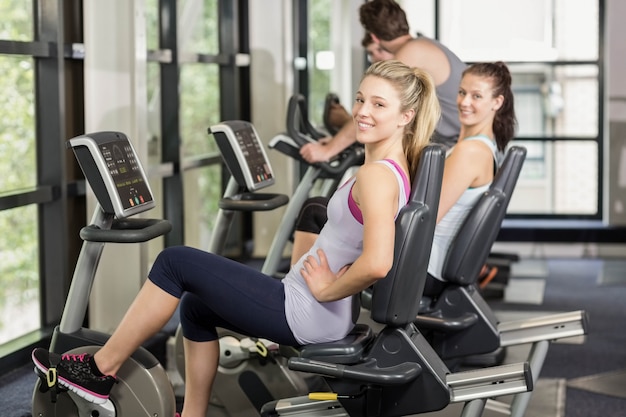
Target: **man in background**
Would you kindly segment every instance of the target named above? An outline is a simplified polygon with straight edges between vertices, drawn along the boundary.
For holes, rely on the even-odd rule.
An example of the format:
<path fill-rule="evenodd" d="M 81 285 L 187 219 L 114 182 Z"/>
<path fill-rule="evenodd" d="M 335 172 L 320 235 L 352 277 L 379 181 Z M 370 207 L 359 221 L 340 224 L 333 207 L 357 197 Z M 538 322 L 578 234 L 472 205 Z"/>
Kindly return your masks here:
<path fill-rule="evenodd" d="M 375 44 L 398 60 L 412 67 L 418 67 L 428 72 L 434 80 L 442 112 L 442 116 L 431 141 L 450 147 L 456 143 L 460 128 L 456 99 L 462 73 L 466 66 L 464 62 L 446 47 L 437 41 L 423 36 L 413 37 L 409 31 L 409 25 L 404 10 L 393 0 L 374 0 L 364 3 L 359 10 L 360 22 Z M 310 163 L 328 161 L 355 142 L 355 126 L 351 123 L 347 123 L 331 138 L 327 138 L 318 142 L 305 145 L 300 152 L 303 158 Z"/>

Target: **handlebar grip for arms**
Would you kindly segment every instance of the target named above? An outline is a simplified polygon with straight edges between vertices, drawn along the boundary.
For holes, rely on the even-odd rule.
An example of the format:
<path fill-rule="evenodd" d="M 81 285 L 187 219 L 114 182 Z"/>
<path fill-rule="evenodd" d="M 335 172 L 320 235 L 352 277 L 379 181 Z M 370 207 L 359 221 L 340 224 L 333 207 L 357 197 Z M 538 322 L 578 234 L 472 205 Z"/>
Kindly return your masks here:
<path fill-rule="evenodd" d="M 166 234 L 171 230 L 171 224 L 168 220 L 160 219 L 125 219 L 114 219 L 111 229 L 101 229 L 93 225 L 89 225 L 82 228 L 80 232 L 80 236 L 84 241 L 118 243 L 135 243 L 144 242 Z"/>
<path fill-rule="evenodd" d="M 475 313 L 466 313 L 456 317 L 443 317 L 440 311 L 434 314 L 419 314 L 416 318 L 414 322 L 419 329 L 425 329 L 441 331 L 448 333 L 458 332 L 469 328 L 478 322 L 478 315 Z"/>
<path fill-rule="evenodd" d="M 314 164 L 320 167 L 321 169 L 329 174 L 336 175 L 341 175 L 350 167 L 363 164 L 364 158 L 364 149 L 359 146 L 352 146 L 343 151 L 339 160 L 339 163 L 335 164 L 326 162 Z"/>
<path fill-rule="evenodd" d="M 291 97 L 288 103 L 287 116 L 287 128 L 289 133 L 297 143 L 301 146 L 309 142 L 309 140 L 306 135 L 309 135 L 313 139 L 319 139 L 328 136 L 315 128 L 314 128 L 309 119 L 306 99 L 302 94 L 298 94 Z M 302 127 L 306 134 L 302 134 L 300 128 Z"/>
<path fill-rule="evenodd" d="M 324 362 L 298 357 L 293 357 L 288 360 L 288 365 L 289 369 L 339 378 L 344 378 L 369 383 L 374 383 L 384 385 L 403 385 L 417 378 L 421 373 L 422 369 L 420 365 L 414 362 L 407 362 L 389 367 L 379 368 L 374 360 L 365 363 L 354 365 L 343 365 Z"/>
<path fill-rule="evenodd" d="M 219 201 L 218 206 L 220 209 L 234 211 L 268 211 L 284 205 L 288 203 L 289 199 L 288 195 L 280 194 L 254 193 L 242 193 L 230 197 L 224 198 Z"/>
<path fill-rule="evenodd" d="M 306 99 L 301 95 L 295 95 L 290 98 L 288 105 L 287 118 L 287 134 L 301 147 L 311 142 L 311 138 L 317 138 L 325 136 L 314 129 L 308 119 L 308 114 L 306 106 Z M 342 175 L 349 167 L 362 164 L 364 157 L 364 150 L 359 146 L 352 146 L 345 150 L 340 156 L 338 163 L 321 162 L 314 164 L 321 169 L 331 175 Z M 300 131 L 300 125 L 304 125 L 310 137 Z"/>

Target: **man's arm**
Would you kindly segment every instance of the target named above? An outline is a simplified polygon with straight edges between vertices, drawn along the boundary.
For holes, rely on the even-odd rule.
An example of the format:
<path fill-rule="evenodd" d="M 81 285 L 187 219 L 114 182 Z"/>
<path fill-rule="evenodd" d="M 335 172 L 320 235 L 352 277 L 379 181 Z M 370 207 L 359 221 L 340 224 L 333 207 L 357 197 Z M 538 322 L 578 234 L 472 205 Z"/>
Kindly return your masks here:
<path fill-rule="evenodd" d="M 352 121 L 345 124 L 337 133 L 337 134 L 328 140 L 322 140 L 317 143 L 312 143 L 304 145 L 300 150 L 301 155 L 308 163 L 327 162 L 337 155 L 356 141 L 356 131 L 354 123 Z"/>

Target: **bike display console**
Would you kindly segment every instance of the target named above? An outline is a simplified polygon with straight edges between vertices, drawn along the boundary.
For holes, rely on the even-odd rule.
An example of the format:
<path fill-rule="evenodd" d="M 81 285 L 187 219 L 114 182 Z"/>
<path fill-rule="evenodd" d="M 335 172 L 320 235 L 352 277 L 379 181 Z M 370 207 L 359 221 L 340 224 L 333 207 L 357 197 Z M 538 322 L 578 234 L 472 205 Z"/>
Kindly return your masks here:
<path fill-rule="evenodd" d="M 107 213 L 113 213 L 119 220 L 153 208 L 155 204 L 151 190 L 144 171 L 131 143 L 124 133 L 112 132 L 100 132 L 79 136 L 67 141 L 67 146 L 73 150 L 86 178 L 103 210 Z"/>
<path fill-rule="evenodd" d="M 251 123 L 237 120 L 224 122 L 213 126 L 208 131 L 214 136 L 224 161 L 232 175 L 240 186 L 252 192 L 274 184 L 275 180 L 273 171 L 268 158 L 258 134 Z"/>

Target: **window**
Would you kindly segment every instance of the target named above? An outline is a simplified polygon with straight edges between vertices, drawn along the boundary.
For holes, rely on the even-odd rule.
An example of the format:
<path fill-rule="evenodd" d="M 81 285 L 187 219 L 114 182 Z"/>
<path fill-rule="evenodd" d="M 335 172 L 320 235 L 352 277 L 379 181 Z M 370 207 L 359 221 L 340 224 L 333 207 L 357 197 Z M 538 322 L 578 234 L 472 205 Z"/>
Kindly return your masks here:
<path fill-rule="evenodd" d="M 0 205 L 4 208 L 0 214 L 0 345 L 40 328 L 39 311 L 38 216 L 36 204 L 24 205 L 17 200 L 26 193 L 36 190 L 37 182 L 37 170 L 35 138 L 35 79 L 33 58 L 29 55 L 15 55 L 0 51 L 0 89 L 3 93 L 3 99 L 0 105 L 0 112 L 3 116 L 0 120 Z M 22 42 L 31 41 L 33 32 L 31 7 L 27 2 L 15 1 L 1 1 L 0 8 L 3 18 L 0 27 L 0 40 Z"/>
<path fill-rule="evenodd" d="M 183 173 L 184 194 L 185 244 L 207 249 L 218 209 L 217 203 L 221 197 L 222 187 L 222 176 L 216 144 L 207 131 L 210 126 L 221 121 L 220 92 L 220 69 L 217 63 L 213 62 L 219 53 L 218 12 L 218 2 L 214 0 L 192 1 L 179 1 L 179 48 L 181 62 L 180 73 L 180 126 L 183 160 L 193 160 L 199 157 L 215 157 L 213 164 L 188 170 Z"/>
<path fill-rule="evenodd" d="M 0 27 L 0 84 L 4 99 L 0 105 L 3 116 L 0 126 L 0 341 L 0 357 L 39 342 L 59 321 L 81 241 L 77 233 L 87 221 L 85 195 L 80 169 L 63 144 L 68 138 L 84 133 L 83 68 L 84 47 L 82 37 L 82 0 L 51 0 L 41 1 L 0 0 L 0 11 L 3 17 Z M 146 0 L 146 17 L 149 162 L 145 163 L 158 204 L 155 215 L 175 219 L 173 244 L 196 244 L 200 247 L 212 229 L 222 184 L 221 160 L 207 132 L 208 126 L 222 119 L 243 118 L 245 90 L 241 86 L 245 81 L 232 57 L 241 52 L 236 39 L 241 17 L 248 11 L 246 2 L 233 3 L 227 0 Z M 240 91 L 242 95 L 224 97 L 221 91 Z M 149 250 L 160 250 L 165 242 L 158 241 Z M 190 242 L 184 240 L 183 228 L 190 232 Z M 176 17 L 174 24 L 165 19 Z M 177 25 L 179 30 L 167 31 Z"/>
<path fill-rule="evenodd" d="M 2 0 L 0 3 L 0 14 L 3 18 L 0 24 L 0 39 L 5 40 L 29 42 L 33 40 L 33 20 L 32 5 L 22 0 Z"/>
<path fill-rule="evenodd" d="M 308 61 L 312 63 L 309 74 L 310 92 L 308 99 L 309 109 L 309 119 L 320 125 L 322 121 L 322 116 L 325 97 L 331 90 L 331 72 L 335 67 L 335 54 L 332 49 L 331 44 L 331 17 L 334 6 L 330 0 L 318 0 L 314 1 L 309 1 L 309 15 L 310 19 L 309 28 L 309 56 Z"/>
<path fill-rule="evenodd" d="M 513 84 L 519 128 L 515 143 L 527 147 L 529 153 L 508 212 L 511 217 L 563 219 L 573 218 L 598 219 L 602 217 L 602 176 L 604 103 L 603 63 L 600 59 L 602 39 L 604 4 L 602 0 L 579 0 L 574 8 L 568 0 L 531 0 L 502 2 L 498 0 L 398 0 L 409 21 L 411 34 L 419 33 L 438 39 L 467 63 L 500 60 L 508 64 L 513 76 Z M 350 8 L 350 19 L 361 29 L 353 2 L 333 2 L 332 6 L 323 1 L 309 1 L 310 24 L 309 49 L 310 94 L 309 103 L 313 120 L 319 123 L 323 96 L 338 81 L 335 73 L 319 68 L 313 59 L 323 55 L 319 51 L 336 50 L 345 40 L 336 32 L 337 22 L 346 27 L 348 20 L 346 15 L 339 12 Z M 336 3 L 344 4 L 338 10 Z"/>
<path fill-rule="evenodd" d="M 148 64 L 149 127 L 150 133 L 150 158 L 153 169 L 164 163 L 170 169 L 175 166 L 179 166 L 182 172 L 174 172 L 170 178 L 165 178 L 162 193 L 164 198 L 161 206 L 176 228 L 185 232 L 165 238 L 170 240 L 167 244 L 186 244 L 202 248 L 213 227 L 211 220 L 215 217 L 222 184 L 219 153 L 207 130 L 211 125 L 221 121 L 221 114 L 219 41 L 218 0 L 169 0 L 166 7 L 176 7 L 176 33 L 165 29 L 172 22 L 160 22 L 158 17 L 172 18 L 159 13 L 159 0 L 149 0 L 147 7 L 147 42 L 151 58 Z M 168 132 L 163 132 L 163 120 L 167 120 Z"/>
<path fill-rule="evenodd" d="M 528 156 L 509 208 L 509 213 L 519 217 L 569 217 L 600 218 L 602 213 L 601 200 L 601 169 L 603 115 L 601 105 L 603 100 L 602 65 L 600 61 L 600 2 L 596 0 L 581 0 L 573 7 L 565 0 L 546 1 L 536 0 L 503 3 L 497 0 L 439 0 L 439 40 L 467 62 L 503 60 L 507 63 L 513 75 L 513 85 L 519 128 L 515 143 L 528 148 Z M 416 12 L 418 5 L 406 0 L 403 5 L 408 15 L 423 19 L 412 23 L 415 27 L 424 21 L 424 16 Z"/>
<path fill-rule="evenodd" d="M 0 276 L 0 345 L 24 335 L 40 327 L 39 312 L 39 277 L 37 219 L 37 205 L 31 205 L 0 211 Z"/>

